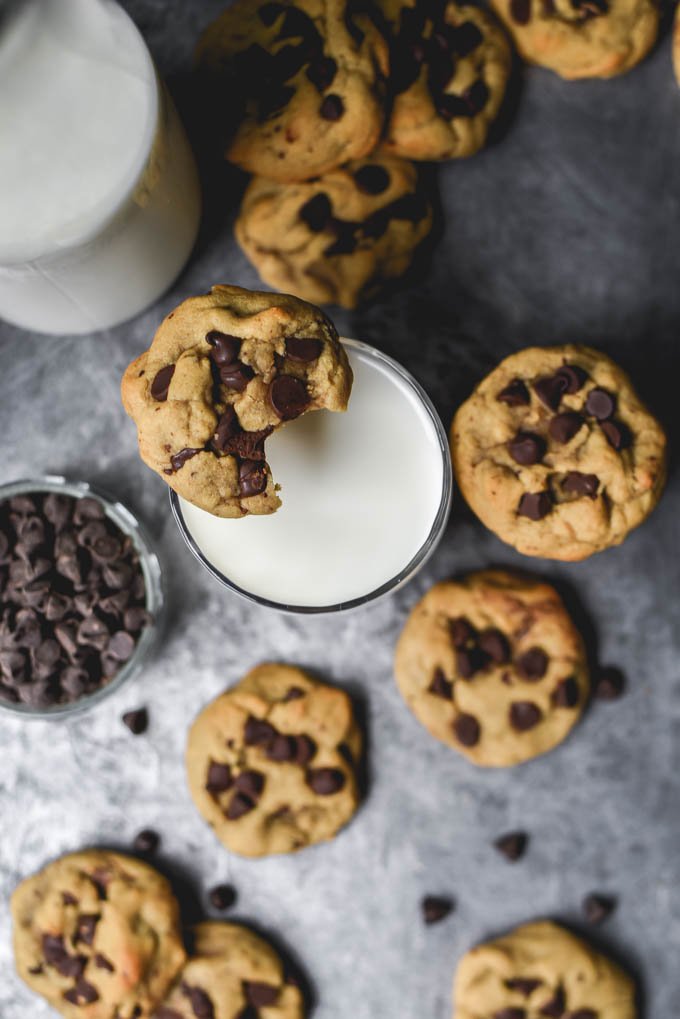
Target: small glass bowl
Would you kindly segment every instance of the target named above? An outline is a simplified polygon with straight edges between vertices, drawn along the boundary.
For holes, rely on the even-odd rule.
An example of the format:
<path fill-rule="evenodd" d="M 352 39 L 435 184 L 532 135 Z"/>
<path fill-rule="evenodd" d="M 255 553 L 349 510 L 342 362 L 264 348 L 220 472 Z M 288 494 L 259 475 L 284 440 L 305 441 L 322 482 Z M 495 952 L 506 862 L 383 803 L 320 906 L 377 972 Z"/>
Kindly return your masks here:
<path fill-rule="evenodd" d="M 86 482 L 72 482 L 60 476 L 47 475 L 39 478 L 18 480 L 0 486 L 0 501 L 24 494 L 39 494 L 53 492 L 77 498 L 90 497 L 101 503 L 107 516 L 121 532 L 130 537 L 138 555 L 146 590 L 146 609 L 150 616 L 150 621 L 141 633 L 131 658 L 123 664 L 111 681 L 94 692 L 69 703 L 35 709 L 25 704 L 16 704 L 0 699 L 0 710 L 27 718 L 49 719 L 62 718 L 91 708 L 139 673 L 147 660 L 158 636 L 164 601 L 160 563 L 142 527 L 130 511 L 112 496 Z"/>
<path fill-rule="evenodd" d="M 211 575 L 226 589 L 253 603 L 290 614 L 304 615 L 336 614 L 357 609 L 397 591 L 406 584 L 417 574 L 433 553 L 442 538 L 450 513 L 453 491 L 453 474 L 447 433 L 434 405 L 421 385 L 400 363 L 376 348 L 357 340 L 341 337 L 342 344 L 350 352 L 381 364 L 396 374 L 412 391 L 424 409 L 434 428 L 442 461 L 442 485 L 440 502 L 429 532 L 422 545 L 408 563 L 394 576 L 366 594 L 339 603 L 316 606 L 290 604 L 265 598 L 239 586 L 211 563 L 194 538 L 184 518 L 180 497 L 173 491 L 169 493 L 172 512 L 183 539 L 194 556 Z"/>

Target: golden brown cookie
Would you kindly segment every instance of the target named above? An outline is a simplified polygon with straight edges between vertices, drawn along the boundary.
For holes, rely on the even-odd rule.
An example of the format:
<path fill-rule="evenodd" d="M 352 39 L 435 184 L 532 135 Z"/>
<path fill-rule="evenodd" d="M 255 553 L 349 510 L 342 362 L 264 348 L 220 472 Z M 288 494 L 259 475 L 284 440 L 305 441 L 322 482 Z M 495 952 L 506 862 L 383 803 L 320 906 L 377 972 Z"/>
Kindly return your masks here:
<path fill-rule="evenodd" d="M 127 367 L 122 383 L 122 398 L 125 409 L 137 426 L 141 458 L 184 498 L 218 517 L 273 513 L 281 503 L 265 457 L 265 439 L 275 429 L 307 411 L 322 409 L 345 411 L 352 386 L 352 371 L 332 323 L 316 308 L 291 296 L 249 291 L 233 286 L 219 285 L 208 294 L 186 300 L 163 320 L 148 350 Z"/>
<path fill-rule="evenodd" d="M 658 33 L 659 21 L 659 7 L 655 0 L 492 0 L 492 4 L 511 32 L 520 54 L 528 61 L 551 69 L 565 79 L 607 78 L 627 72 L 642 60 L 653 46 Z"/>
<path fill-rule="evenodd" d="M 382 148 L 385 152 L 418 160 L 440 160 L 471 156 L 484 146 L 490 126 L 500 109 L 511 67 L 511 52 L 504 32 L 493 16 L 475 5 L 452 3 L 426 4 L 421 0 L 382 0 L 381 6 L 391 30 L 392 49 L 389 87 L 392 103 Z"/>
<path fill-rule="evenodd" d="M 280 664 L 263 664 L 250 671 L 243 680 L 210 703 L 193 723 L 188 737 L 186 760 L 190 792 L 197 807 L 222 842 L 235 853 L 253 857 L 290 852 L 333 837 L 350 819 L 358 806 L 356 771 L 361 751 L 361 737 L 353 715 L 351 700 L 344 692 L 315 681 L 300 669 Z"/>
<path fill-rule="evenodd" d="M 188 960 L 175 986 L 155 1015 L 154 1019 L 257 1019 L 303 1019 L 305 1012 L 300 989 L 288 980 L 279 956 L 267 942 L 244 926 L 231 923 L 203 922 L 194 929 L 194 955 Z"/>
<path fill-rule="evenodd" d="M 184 963 L 185 954 L 179 932 L 178 906 L 168 882 L 147 864 L 111 851 L 89 850 L 61 857 L 18 885 L 10 902 L 14 924 L 14 947 L 17 970 L 25 983 L 68 1019 L 146 1019 L 154 1012 Z"/>
<path fill-rule="evenodd" d="M 628 533 L 645 520 L 660 499 L 665 481 L 665 436 L 661 427 L 639 399 L 627 374 L 604 354 L 590 347 L 572 345 L 547 348 L 528 348 L 508 357 L 480 383 L 455 416 L 451 430 L 451 450 L 458 484 L 471 509 L 492 532 L 524 554 L 559 560 L 579 560 L 622 542 Z"/>
<path fill-rule="evenodd" d="M 402 275 L 411 263 L 414 251 L 432 227 L 432 210 L 418 183 L 417 171 L 411 163 L 388 157 L 375 156 L 343 166 L 311 181 L 284 186 L 257 176 L 247 189 L 235 228 L 239 243 L 267 284 L 314 302 L 336 304 L 351 308 L 378 291 L 385 283 Z"/>
<path fill-rule="evenodd" d="M 538 921 L 518 927 L 505 936 L 480 945 L 470 951 L 460 960 L 454 980 L 454 1019 L 557 1019 L 636 1019 L 635 988 L 630 977 L 592 947 L 563 928 L 549 921 Z"/>
<path fill-rule="evenodd" d="M 583 643 L 555 589 L 538 580 L 493 569 L 471 574 L 461 580 L 437 583 L 411 611 L 398 641 L 395 658 L 395 675 L 398 687 L 412 712 L 431 734 L 482 767 L 508 767 L 549 751 L 564 740 L 579 718 L 588 696 L 588 667 Z"/>
<path fill-rule="evenodd" d="M 300 0 L 281 2 L 266 0 L 238 0 L 207 28 L 198 45 L 198 59 L 213 80 L 213 90 L 222 97 L 221 106 L 225 120 L 240 105 L 239 119 L 227 145 L 226 158 L 246 170 L 281 182 L 300 181 L 321 174 L 347 161 L 365 156 L 376 146 L 384 121 L 384 78 L 388 65 L 388 45 L 366 13 L 353 9 L 346 0 Z"/>

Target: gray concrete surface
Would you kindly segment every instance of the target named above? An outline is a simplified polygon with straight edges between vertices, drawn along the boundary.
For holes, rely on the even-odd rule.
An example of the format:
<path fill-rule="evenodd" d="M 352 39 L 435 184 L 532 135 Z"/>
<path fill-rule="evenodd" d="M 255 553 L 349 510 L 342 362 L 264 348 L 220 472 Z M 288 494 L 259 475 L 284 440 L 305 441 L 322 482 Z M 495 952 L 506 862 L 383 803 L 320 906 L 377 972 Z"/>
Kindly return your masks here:
<path fill-rule="evenodd" d="M 65 724 L 0 719 L 0 1017 L 44 1019 L 49 1011 L 12 976 L 6 899 L 16 881 L 62 851 L 93 843 L 126 846 L 141 827 L 154 826 L 163 836 L 159 864 L 181 882 L 188 921 L 205 909 L 205 890 L 219 880 L 234 882 L 240 898 L 232 914 L 273 932 L 299 961 L 314 991 L 316 1019 L 447 1019 L 455 959 L 477 940 L 538 914 L 559 917 L 581 930 L 580 901 L 591 889 L 617 894 L 621 905 L 595 939 L 631 967 L 641 981 L 644 1019 L 675 1019 L 680 1013 L 679 802 L 680 772 L 679 481 L 676 461 L 659 511 L 622 546 L 576 566 L 531 562 L 516 555 L 484 530 L 457 499 L 445 539 L 425 571 L 398 596 L 347 618 L 294 620 L 255 608 L 223 593 L 189 556 L 170 518 L 165 488 L 136 457 L 134 431 L 118 403 L 118 382 L 126 363 L 147 344 L 160 317 L 185 296 L 223 279 L 254 287 L 258 279 L 234 244 L 230 228 L 239 180 L 203 159 L 208 221 L 188 270 L 158 305 L 128 325 L 94 337 L 53 339 L 2 326 L 0 354 L 1 479 L 49 471 L 103 483 L 141 515 L 157 541 L 168 583 L 170 616 L 163 646 L 142 677 L 93 711 Z M 505 354 L 530 342 L 583 341 L 599 345 L 627 367 L 678 443 L 680 384 L 680 94 L 672 78 L 668 33 L 648 61 L 622 80 L 567 85 L 540 69 L 523 73 L 515 112 L 496 144 L 470 161 L 441 168 L 442 235 L 422 273 L 396 295 L 358 314 L 334 316 L 340 331 L 374 343 L 406 364 L 430 392 L 446 422 L 477 379 Z M 618 704 L 595 704 L 564 747 L 516 770 L 484 773 L 432 740 L 406 711 L 391 679 L 391 656 L 397 633 L 411 605 L 434 579 L 491 563 L 523 565 L 558 583 L 586 627 L 594 655 L 625 667 L 629 691 Z M 288 858 L 243 862 L 222 849 L 191 808 L 181 765 L 187 723 L 200 706 L 257 661 L 272 657 L 302 663 L 355 692 L 364 708 L 370 746 L 368 799 L 352 825 L 331 844 Z M 218 0 L 127 0 L 200 143 L 200 110 L 190 92 L 190 51 L 198 30 L 220 7 Z M 417 902 L 427 892 L 455 895 L 457 911 L 438 927 L 423 928 Z M 531 833 L 526 859 L 511 867 L 489 845 L 496 836 L 517 826 Z M 122 711 L 146 703 L 152 720 L 148 734 L 134 740 L 120 722 Z"/>

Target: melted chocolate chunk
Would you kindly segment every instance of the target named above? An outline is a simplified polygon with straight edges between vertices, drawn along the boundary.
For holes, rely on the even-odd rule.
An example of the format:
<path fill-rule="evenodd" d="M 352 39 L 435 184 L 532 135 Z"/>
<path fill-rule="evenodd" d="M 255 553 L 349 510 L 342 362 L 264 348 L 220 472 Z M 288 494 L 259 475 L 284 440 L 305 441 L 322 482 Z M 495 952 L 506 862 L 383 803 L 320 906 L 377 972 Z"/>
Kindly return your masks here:
<path fill-rule="evenodd" d="M 182 992 L 188 999 L 193 1012 L 196 1019 L 214 1019 L 214 1007 L 211 999 L 206 992 L 197 987 L 190 987 L 186 983 L 182 983 L 181 988 Z"/>
<path fill-rule="evenodd" d="M 277 86 L 272 86 L 265 94 L 260 96 L 258 100 L 258 118 L 261 122 L 279 113 L 290 101 L 295 93 L 295 88 L 288 86 L 281 85 Z"/>
<path fill-rule="evenodd" d="M 436 109 L 438 114 L 445 119 L 450 120 L 456 117 L 469 117 L 471 113 L 470 106 L 464 97 L 451 93 L 444 93 L 436 97 L 435 103 Z"/>
<path fill-rule="evenodd" d="M 505 981 L 506 987 L 512 991 L 516 991 L 526 997 L 530 997 L 537 988 L 542 985 L 542 980 L 538 979 L 524 978 L 513 978 Z"/>
<path fill-rule="evenodd" d="M 551 702 L 556 707 L 573 708 L 578 703 L 579 697 L 579 690 L 578 685 L 574 677 L 567 677 L 559 682 L 551 696 Z"/>
<path fill-rule="evenodd" d="M 335 94 L 331 93 L 325 97 L 319 109 L 319 113 L 322 118 L 329 121 L 338 121 L 344 115 L 344 104 L 342 98 Z"/>
<path fill-rule="evenodd" d="M 289 337 L 286 341 L 286 356 L 295 362 L 306 363 L 310 363 L 318 359 L 322 351 L 323 346 L 322 341 L 314 338 L 294 337 Z"/>
<path fill-rule="evenodd" d="M 370 195 L 377 195 L 383 193 L 390 186 L 390 177 L 388 172 L 383 166 L 372 164 L 368 164 L 359 168 L 354 174 L 354 178 L 358 188 L 363 192 Z"/>
<path fill-rule="evenodd" d="M 228 820 L 237 820 L 254 809 L 255 803 L 249 797 L 237 791 L 231 799 L 225 815 Z"/>
<path fill-rule="evenodd" d="M 298 214 L 300 218 L 312 232 L 318 233 L 323 231 L 330 223 L 332 216 L 332 205 L 330 200 L 325 193 L 321 192 L 314 196 L 301 206 Z"/>
<path fill-rule="evenodd" d="M 453 683 L 446 679 L 443 669 L 437 668 L 434 673 L 433 678 L 428 688 L 429 692 L 437 696 L 447 700 L 452 700 L 453 696 Z"/>
<path fill-rule="evenodd" d="M 599 421 L 606 421 L 612 416 L 616 408 L 616 403 L 614 397 L 602 388 L 593 388 L 588 395 L 585 404 L 585 410 Z"/>
<path fill-rule="evenodd" d="M 267 27 L 271 27 L 279 16 L 283 13 L 284 9 L 282 4 L 274 2 L 269 2 L 262 5 L 258 11 L 258 15 L 262 21 Z"/>
<path fill-rule="evenodd" d="M 510 0 L 509 8 L 511 17 L 514 22 L 521 25 L 527 25 L 531 16 L 531 0 Z"/>
<path fill-rule="evenodd" d="M 95 953 L 93 957 L 95 964 L 98 968 L 106 970 L 108 972 L 115 972 L 115 968 L 108 958 L 100 953 Z"/>
<path fill-rule="evenodd" d="M 462 678 L 466 680 L 470 680 L 479 672 L 487 668 L 489 663 L 489 657 L 479 646 L 468 648 L 456 649 L 456 666 L 457 674 Z"/>
<path fill-rule="evenodd" d="M 299 687 L 291 686 L 288 690 L 282 699 L 283 702 L 288 702 L 292 700 L 299 699 L 305 696 L 305 691 Z"/>
<path fill-rule="evenodd" d="M 269 759 L 278 762 L 289 762 L 295 760 L 296 750 L 296 742 L 294 737 L 282 734 L 277 734 L 268 745 L 266 753 Z"/>
<path fill-rule="evenodd" d="M 90 946 L 92 945 L 96 928 L 101 916 L 97 914 L 82 914 L 78 916 L 76 923 L 76 929 L 74 937 L 74 944 L 81 941 Z"/>
<path fill-rule="evenodd" d="M 528 701 L 518 701 L 511 704 L 509 715 L 511 725 L 516 731 L 521 732 L 527 731 L 535 727 L 542 720 L 542 713 L 539 707 L 532 702 Z"/>
<path fill-rule="evenodd" d="M 259 719 L 253 716 L 249 716 L 244 727 L 244 741 L 247 746 L 265 746 L 271 742 L 277 734 L 276 729 L 269 723 L 263 719 Z"/>
<path fill-rule="evenodd" d="M 508 450 L 513 460 L 519 464 L 525 466 L 533 465 L 540 462 L 545 452 L 545 445 L 544 441 L 541 437 L 529 432 L 519 432 L 515 437 L 508 442 Z"/>
<path fill-rule="evenodd" d="M 584 423 L 584 420 L 580 414 L 572 411 L 568 411 L 559 414 L 552 418 L 548 426 L 548 431 L 551 438 L 557 442 L 563 444 L 569 442 L 580 430 Z"/>
<path fill-rule="evenodd" d="M 510 406 L 522 406 L 529 405 L 530 401 L 530 395 L 526 385 L 521 379 L 516 379 L 511 382 L 498 393 L 496 397 L 497 401 L 504 403 Z"/>
<path fill-rule="evenodd" d="M 228 765 L 211 761 L 208 768 L 205 788 L 209 792 L 214 795 L 218 794 L 230 788 L 233 783 L 233 779 L 231 769 Z"/>
<path fill-rule="evenodd" d="M 278 1000 L 280 993 L 280 989 L 273 985 L 262 982 L 246 981 L 243 984 L 244 993 L 249 1004 L 256 1008 L 262 1008 L 272 1005 Z"/>
<path fill-rule="evenodd" d="M 99 995 L 96 989 L 82 978 L 78 979 L 74 987 L 66 991 L 63 995 L 64 999 L 70 1003 L 79 1006 L 92 1003 L 99 1000 Z"/>
<path fill-rule="evenodd" d="M 307 776 L 307 783 L 316 794 L 322 796 L 332 795 L 337 793 L 345 786 L 345 777 L 342 771 L 333 768 L 325 767 L 310 770 Z"/>
<path fill-rule="evenodd" d="M 238 356 L 242 342 L 240 338 L 230 334 L 226 334 L 216 330 L 212 330 L 206 334 L 206 340 L 212 348 L 210 356 L 214 363 L 221 367 L 227 365 L 232 364 Z"/>
<path fill-rule="evenodd" d="M 424 921 L 428 926 L 439 922 L 449 915 L 453 911 L 455 907 L 453 900 L 447 897 L 428 895 L 423 898 L 421 904 L 421 908 Z"/>
<path fill-rule="evenodd" d="M 479 113 L 483 109 L 487 102 L 490 94 L 488 87 L 482 79 L 477 79 L 463 94 L 463 98 L 468 108 L 469 114 L 473 116 Z"/>
<path fill-rule="evenodd" d="M 552 500 L 549 491 L 545 491 L 537 493 L 525 493 L 520 500 L 517 511 L 520 516 L 524 516 L 534 521 L 538 521 L 544 518 L 552 510 Z"/>
<path fill-rule="evenodd" d="M 305 384 L 302 380 L 290 375 L 282 374 L 274 378 L 269 389 L 269 401 L 276 414 L 283 420 L 290 420 L 300 416 L 309 405 L 310 397 Z"/>
<path fill-rule="evenodd" d="M 335 240 L 324 249 L 324 256 L 333 256 L 353 253 L 358 243 L 355 234 L 356 225 L 352 223 L 335 220 L 332 225 L 336 235 Z"/>
<path fill-rule="evenodd" d="M 457 650 L 463 648 L 468 644 L 476 641 L 477 637 L 476 631 L 464 617 L 460 617 L 449 621 L 449 630 L 452 643 Z"/>
<path fill-rule="evenodd" d="M 240 495 L 244 498 L 251 497 L 262 493 L 267 488 L 267 466 L 265 462 L 259 462 L 252 460 L 244 460 L 239 467 L 239 483 Z"/>
<path fill-rule="evenodd" d="M 203 451 L 201 448 L 188 448 L 188 447 L 171 456 L 172 471 L 176 472 L 180 470 L 188 460 L 192 458 L 199 453 Z"/>
<path fill-rule="evenodd" d="M 508 662 L 510 658 L 510 648 L 508 640 L 500 630 L 496 629 L 488 629 L 480 634 L 478 642 L 481 649 L 492 661 L 494 664 L 499 665 Z"/>
<path fill-rule="evenodd" d="M 226 452 L 227 447 L 229 443 L 240 431 L 240 427 L 236 413 L 233 407 L 228 406 L 220 417 L 211 441 L 211 445 L 214 450 L 222 453 Z"/>
<path fill-rule="evenodd" d="M 563 987 L 558 987 L 553 997 L 546 1002 L 540 1009 L 540 1015 L 553 1019 L 562 1019 L 566 1008 L 566 999 Z"/>
<path fill-rule="evenodd" d="M 479 741 L 481 733 L 479 722 L 475 717 L 469 714 L 462 713 L 457 716 L 453 723 L 453 731 L 458 740 L 463 746 L 470 747 L 475 746 Z"/>
<path fill-rule="evenodd" d="M 461 57 L 467 56 L 482 43 L 484 38 L 483 34 L 475 23 L 468 21 L 454 28 L 450 28 L 448 36 L 449 45 L 456 55 Z"/>
<path fill-rule="evenodd" d="M 337 73 L 337 64 L 335 60 L 329 57 L 320 56 L 307 67 L 306 74 L 311 83 L 321 92 L 325 91 L 332 83 Z"/>
<path fill-rule="evenodd" d="M 522 679 L 528 682 L 537 682 L 544 676 L 547 670 L 549 660 L 547 654 L 541 649 L 537 647 L 533 647 L 525 652 L 516 659 L 516 669 Z"/>
<path fill-rule="evenodd" d="M 150 389 L 150 393 L 153 399 L 159 402 L 164 402 L 167 400 L 169 385 L 175 371 L 175 365 L 171 364 L 159 370 L 153 380 Z"/>
<path fill-rule="evenodd" d="M 219 367 L 219 377 L 222 383 L 226 388 L 238 392 L 244 392 L 249 382 L 254 376 L 254 371 L 250 366 L 241 361 L 237 361 L 232 364 L 226 364 Z"/>
<path fill-rule="evenodd" d="M 262 792 L 265 782 L 265 778 L 262 773 L 254 770 L 247 770 L 239 773 L 235 779 L 236 790 L 256 802 Z"/>
<path fill-rule="evenodd" d="M 581 496 L 586 496 L 592 499 L 596 498 L 600 482 L 598 476 L 591 474 L 586 474 L 576 471 L 572 471 L 567 473 L 562 483 L 562 489 L 565 493 Z"/>

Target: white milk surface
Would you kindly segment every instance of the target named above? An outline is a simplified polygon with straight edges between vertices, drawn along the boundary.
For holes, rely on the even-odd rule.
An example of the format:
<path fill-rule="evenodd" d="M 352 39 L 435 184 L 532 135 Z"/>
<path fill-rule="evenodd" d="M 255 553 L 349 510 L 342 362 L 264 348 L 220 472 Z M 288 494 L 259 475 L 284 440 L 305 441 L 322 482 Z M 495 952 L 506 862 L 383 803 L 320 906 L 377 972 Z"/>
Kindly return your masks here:
<path fill-rule="evenodd" d="M 355 378 L 347 413 L 314 412 L 288 424 L 267 439 L 267 456 L 284 505 L 273 515 L 224 520 L 214 516 L 180 499 L 181 508 L 187 527 L 204 555 L 223 575 L 249 593 L 283 604 L 310 607 L 334 605 L 364 596 L 401 573 L 426 541 L 440 506 L 444 479 L 443 459 L 436 429 L 417 393 L 389 367 L 358 349 L 347 349 Z"/>

